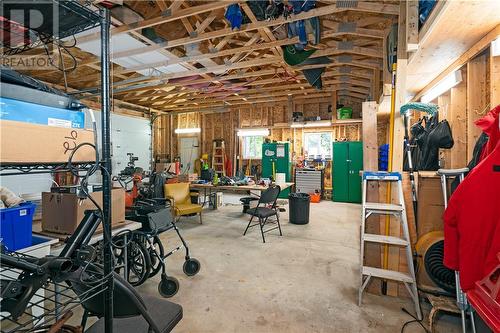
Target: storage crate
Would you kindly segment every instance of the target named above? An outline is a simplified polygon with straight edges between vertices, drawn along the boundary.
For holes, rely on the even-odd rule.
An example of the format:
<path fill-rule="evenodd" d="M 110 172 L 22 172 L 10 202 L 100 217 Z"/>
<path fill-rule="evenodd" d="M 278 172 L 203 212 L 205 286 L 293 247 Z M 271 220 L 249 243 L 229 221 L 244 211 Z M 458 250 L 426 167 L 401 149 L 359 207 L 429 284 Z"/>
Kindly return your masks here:
<path fill-rule="evenodd" d="M 198 174 L 194 173 L 190 173 L 188 174 L 182 174 L 178 176 L 178 181 L 181 182 L 192 182 L 198 180 Z"/>
<path fill-rule="evenodd" d="M 344 107 L 337 109 L 337 119 L 341 120 L 344 119 L 351 119 L 352 117 L 352 113 L 353 111 L 351 107 Z"/>
<path fill-rule="evenodd" d="M 32 224 L 33 216 L 35 211 L 36 205 L 30 202 L 20 204 L 20 206 L 9 208 L 0 209 L 0 237 L 1 241 L 10 251 L 14 251 L 20 249 L 31 246 L 32 240 Z"/>
<path fill-rule="evenodd" d="M 319 203 L 321 200 L 321 194 L 319 193 L 311 193 L 310 196 L 310 202 L 313 203 Z"/>

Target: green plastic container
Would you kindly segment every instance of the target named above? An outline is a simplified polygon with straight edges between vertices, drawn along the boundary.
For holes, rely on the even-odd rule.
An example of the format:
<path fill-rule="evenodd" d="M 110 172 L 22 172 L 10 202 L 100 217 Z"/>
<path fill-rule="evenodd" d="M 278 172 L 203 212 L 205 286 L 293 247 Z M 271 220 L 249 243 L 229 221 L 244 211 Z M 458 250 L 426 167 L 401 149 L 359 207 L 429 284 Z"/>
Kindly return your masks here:
<path fill-rule="evenodd" d="M 352 117 L 352 108 L 350 107 L 343 107 L 338 109 L 337 110 L 337 119 L 351 119 Z"/>

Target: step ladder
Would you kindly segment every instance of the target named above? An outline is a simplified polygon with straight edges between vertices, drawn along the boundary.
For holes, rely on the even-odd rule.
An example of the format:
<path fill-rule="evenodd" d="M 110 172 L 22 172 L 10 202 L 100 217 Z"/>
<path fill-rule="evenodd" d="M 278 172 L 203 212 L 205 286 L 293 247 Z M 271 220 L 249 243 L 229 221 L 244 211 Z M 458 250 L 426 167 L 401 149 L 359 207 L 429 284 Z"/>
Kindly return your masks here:
<path fill-rule="evenodd" d="M 214 141 L 213 139 L 212 161 L 212 168 L 216 174 L 220 177 L 226 175 L 225 169 L 226 159 L 225 147 L 225 143 L 223 139 L 215 139 Z"/>
<path fill-rule="evenodd" d="M 387 280 L 402 282 L 407 289 L 414 303 L 417 317 L 420 321 L 422 317 L 420 306 L 413 262 L 412 252 L 402 186 L 402 177 L 400 173 L 396 172 L 363 172 L 362 214 L 360 252 L 360 286 L 358 300 L 359 306 L 361 306 L 363 293 L 372 277 Z M 365 242 L 369 242 L 392 246 L 405 247 L 407 257 L 408 269 L 407 273 L 385 269 L 367 266 L 364 265 L 364 252 Z M 370 216 L 375 214 L 380 215 L 392 215 L 400 221 L 403 231 L 402 237 L 365 233 L 365 223 Z M 399 203 L 395 204 L 391 204 L 366 201 L 368 184 L 369 181 L 386 182 L 397 182 Z"/>

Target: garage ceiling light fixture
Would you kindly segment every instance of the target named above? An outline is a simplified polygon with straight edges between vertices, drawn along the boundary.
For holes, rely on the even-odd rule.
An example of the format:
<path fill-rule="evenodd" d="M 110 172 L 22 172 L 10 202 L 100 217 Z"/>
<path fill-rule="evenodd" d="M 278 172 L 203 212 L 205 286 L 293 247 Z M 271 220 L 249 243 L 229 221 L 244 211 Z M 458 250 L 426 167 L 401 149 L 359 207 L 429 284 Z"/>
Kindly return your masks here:
<path fill-rule="evenodd" d="M 201 132 L 201 128 L 178 128 L 173 131 L 177 134 L 184 134 L 199 133 Z"/>
<path fill-rule="evenodd" d="M 312 127 L 327 127 L 332 125 L 331 121 L 325 120 L 319 120 L 321 121 L 302 122 L 295 122 L 291 124 L 291 128 L 295 128 Z"/>
<path fill-rule="evenodd" d="M 456 70 L 447 76 L 434 86 L 425 94 L 421 98 L 421 103 L 428 103 L 432 101 L 447 91 L 459 84 L 462 80 L 461 70 Z"/>
<path fill-rule="evenodd" d="M 493 57 L 500 56 L 500 34 L 496 39 L 491 42 L 491 53 Z"/>
<path fill-rule="evenodd" d="M 253 128 L 251 129 L 239 129 L 237 133 L 237 135 L 240 137 L 251 136 L 269 136 L 269 129 L 265 128 Z"/>

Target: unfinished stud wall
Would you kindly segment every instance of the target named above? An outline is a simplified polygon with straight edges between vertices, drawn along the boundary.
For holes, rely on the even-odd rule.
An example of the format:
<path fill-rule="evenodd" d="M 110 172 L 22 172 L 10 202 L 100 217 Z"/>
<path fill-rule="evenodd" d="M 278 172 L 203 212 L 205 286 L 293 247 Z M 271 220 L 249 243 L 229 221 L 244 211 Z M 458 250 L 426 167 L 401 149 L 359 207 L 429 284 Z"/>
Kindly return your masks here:
<path fill-rule="evenodd" d="M 440 149 L 440 156 L 444 161 L 444 168 L 464 168 L 471 159 L 475 144 L 481 132 L 474 123 L 500 103 L 500 73 L 498 69 L 500 64 L 500 57 L 493 57 L 488 48 L 464 64 L 460 69 L 463 81 L 431 102 L 439 105 L 439 120 L 446 119 L 450 125 L 454 140 L 454 146 L 450 149 Z M 405 195 L 405 200 L 412 243 L 416 241 L 421 234 L 417 235 L 414 225 L 414 218 L 411 200 L 411 189 L 406 172 L 403 178 L 403 183 Z M 396 252 L 389 255 L 389 267 L 398 267 L 399 271 L 407 271 L 407 264 L 404 250 L 399 252 L 399 256 Z M 407 295 L 406 289 L 402 286 L 388 290 L 388 294 L 393 295 L 399 294 Z M 379 144 L 384 137 L 379 118 L 378 138 Z M 432 224 L 432 230 L 442 229 L 442 224 Z M 382 187 L 379 194 L 381 198 L 385 198 L 385 191 Z M 420 221 L 419 230 L 425 229 L 424 221 Z M 417 120 L 419 116 L 417 112 L 413 117 L 413 123 Z M 380 230 L 384 229 L 384 221 L 381 221 Z M 440 181 L 436 179 L 437 184 Z"/>
<path fill-rule="evenodd" d="M 212 140 L 217 139 L 225 139 L 226 153 L 234 162 L 240 152 L 240 143 L 236 133 L 238 128 L 256 128 L 263 127 L 271 129 L 269 139 L 275 141 L 290 141 L 293 155 L 300 156 L 304 154 L 303 147 L 303 135 L 307 132 L 331 132 L 333 140 L 337 141 L 341 140 L 356 141 L 362 140 L 361 123 L 345 124 L 334 124 L 330 127 L 306 128 L 290 128 L 289 123 L 293 110 L 303 112 L 305 117 L 319 117 L 324 120 L 334 120 L 335 112 L 328 112 L 332 101 L 324 99 L 314 103 L 291 103 L 287 105 L 259 105 L 236 108 L 223 112 L 199 112 L 181 113 L 162 116 L 157 119 L 154 126 L 155 143 L 154 147 L 155 155 L 164 158 L 168 156 L 178 156 L 178 136 L 173 131 L 177 128 L 201 127 L 201 132 L 199 136 L 201 145 L 201 153 L 212 153 Z M 360 117 L 360 111 L 356 111 L 357 105 L 353 111 L 353 117 Z"/>
<path fill-rule="evenodd" d="M 498 62 L 497 57 L 491 57 L 487 49 L 460 68 L 462 76 L 462 82 L 437 98 L 433 102 L 439 106 L 439 120 L 447 120 L 450 125 L 454 139 L 454 146 L 450 149 L 440 149 L 440 156 L 444 161 L 444 168 L 460 168 L 465 167 L 472 157 L 475 144 L 482 131 L 474 123 L 481 118 L 499 103 L 495 98 L 495 92 L 500 84 L 500 75 L 495 70 L 494 64 Z M 418 116 L 414 115 L 414 122 Z"/>

